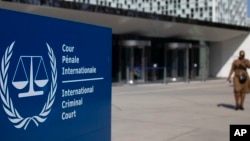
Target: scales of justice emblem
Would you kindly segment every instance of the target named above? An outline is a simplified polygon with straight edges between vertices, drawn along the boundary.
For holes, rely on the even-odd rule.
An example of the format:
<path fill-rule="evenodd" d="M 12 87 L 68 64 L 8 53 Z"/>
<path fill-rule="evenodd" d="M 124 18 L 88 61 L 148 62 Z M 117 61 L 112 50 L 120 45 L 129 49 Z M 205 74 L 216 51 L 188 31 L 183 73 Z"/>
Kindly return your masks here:
<path fill-rule="evenodd" d="M 1 60 L 0 73 L 0 98 L 2 101 L 2 106 L 4 110 L 8 117 L 9 121 L 13 124 L 15 128 L 22 129 L 26 130 L 30 123 L 32 122 L 38 127 L 40 123 L 45 122 L 50 112 L 51 112 L 52 106 L 55 100 L 55 96 L 57 87 L 57 75 L 56 58 L 52 49 L 47 42 L 48 55 L 50 62 L 51 71 L 50 80 L 43 58 L 45 56 L 20 56 L 12 79 L 11 83 L 15 88 L 19 90 L 25 91 L 18 93 L 18 98 L 22 98 L 34 96 L 40 96 L 44 94 L 42 88 L 50 84 L 47 84 L 51 81 L 48 94 L 47 99 L 42 109 L 39 114 L 27 117 L 23 117 L 18 111 L 15 106 L 10 95 L 8 83 L 8 70 L 10 65 L 11 59 L 13 53 L 13 49 L 15 41 L 11 43 L 11 45 L 7 47 L 3 56 Z"/>
<path fill-rule="evenodd" d="M 35 91 L 34 87 L 34 83 L 35 85 L 41 88 L 45 86 L 48 82 L 48 77 L 44 62 L 43 57 L 41 56 L 20 56 L 15 72 L 13 78 L 12 83 L 14 87 L 21 90 L 28 86 L 29 87 L 28 92 L 23 92 L 18 94 L 18 96 L 19 98 L 35 96 L 43 95 L 45 93 L 41 90 Z M 38 64 L 37 68 L 35 68 L 34 63 Z M 29 64 L 29 68 L 26 67 L 25 64 Z M 25 69 L 29 69 L 29 75 L 27 74 L 27 70 Z M 38 77 L 42 74 L 43 78 Z M 18 80 L 20 79 L 25 79 L 23 80 Z M 20 77 L 19 79 L 16 77 Z"/>

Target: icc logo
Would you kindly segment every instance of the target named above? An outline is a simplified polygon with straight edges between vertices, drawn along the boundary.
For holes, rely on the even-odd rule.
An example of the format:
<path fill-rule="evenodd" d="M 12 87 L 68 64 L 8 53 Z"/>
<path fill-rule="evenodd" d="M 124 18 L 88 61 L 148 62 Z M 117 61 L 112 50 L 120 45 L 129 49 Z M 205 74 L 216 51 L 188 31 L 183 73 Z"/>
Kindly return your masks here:
<path fill-rule="evenodd" d="M 21 56 L 19 59 L 13 79 L 12 83 L 14 87 L 21 90 L 27 86 L 28 83 L 29 85 L 29 91 L 27 92 L 21 93 L 20 92 L 18 96 L 19 98 L 26 97 L 34 96 L 43 95 L 43 91 L 35 91 L 34 88 L 34 84 L 35 84 L 40 87 L 44 87 L 48 82 L 48 78 L 46 70 L 42 56 Z M 26 63 L 30 63 L 30 68 L 29 70 L 31 75 L 27 76 L 27 71 L 25 68 L 24 63 L 26 60 Z M 34 77 L 34 66 L 35 59 L 38 64 L 38 67 Z M 17 75 L 22 75 L 24 76 L 24 80 L 16 80 Z M 38 79 L 38 75 L 42 73 L 45 73 L 45 78 L 41 79 Z"/>
<path fill-rule="evenodd" d="M 0 75 L 0 96 L 3 104 L 2 105 L 4 110 L 7 115 L 10 122 L 14 124 L 14 127 L 18 128 L 22 128 L 26 130 L 30 122 L 34 122 L 37 127 L 39 124 L 45 122 L 50 112 L 55 99 L 55 95 L 57 87 L 57 78 L 56 59 L 53 51 L 51 47 L 46 43 L 48 50 L 48 55 L 50 60 L 51 72 L 51 83 L 49 83 L 49 78 L 47 70 L 44 63 L 43 56 L 20 56 L 11 83 L 17 90 L 20 90 L 20 93 L 18 93 L 18 98 L 23 98 L 42 95 L 44 94 L 44 90 L 35 90 L 34 88 L 35 86 L 41 88 L 45 86 L 50 84 L 50 90 L 46 102 L 43 107 L 39 114 L 28 117 L 24 117 L 20 115 L 18 111 L 15 107 L 10 96 L 9 90 L 7 85 L 9 80 L 8 77 L 8 71 L 10 63 L 10 60 L 12 56 L 12 51 L 15 42 L 12 42 L 10 46 L 6 49 L 4 54 L 1 60 Z M 28 87 L 28 91 L 23 92 L 22 90 Z"/>

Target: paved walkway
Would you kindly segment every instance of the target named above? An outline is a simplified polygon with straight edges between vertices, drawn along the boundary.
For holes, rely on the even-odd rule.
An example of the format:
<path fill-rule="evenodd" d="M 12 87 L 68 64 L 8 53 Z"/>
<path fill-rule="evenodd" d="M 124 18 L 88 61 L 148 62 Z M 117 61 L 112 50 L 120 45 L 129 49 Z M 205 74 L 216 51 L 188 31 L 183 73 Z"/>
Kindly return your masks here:
<path fill-rule="evenodd" d="M 212 80 L 205 82 L 178 83 L 160 84 L 139 85 L 129 86 L 113 86 L 112 103 L 112 141 L 229 141 L 229 124 L 250 124 L 250 93 L 246 98 L 244 111 L 235 111 L 234 106 L 233 87 L 227 84 L 225 80 Z"/>

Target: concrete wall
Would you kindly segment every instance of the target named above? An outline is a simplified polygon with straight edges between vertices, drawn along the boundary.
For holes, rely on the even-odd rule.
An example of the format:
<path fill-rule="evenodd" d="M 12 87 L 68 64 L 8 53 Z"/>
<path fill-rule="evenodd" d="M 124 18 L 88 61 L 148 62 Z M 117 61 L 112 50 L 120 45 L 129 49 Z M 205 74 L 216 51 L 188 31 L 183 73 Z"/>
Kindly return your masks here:
<path fill-rule="evenodd" d="M 250 34 L 246 35 L 243 35 L 239 37 L 225 41 L 221 42 L 211 43 L 209 48 L 210 50 L 209 62 L 210 66 L 209 71 L 210 72 L 209 74 L 211 77 L 226 78 L 228 75 L 231 68 L 231 63 L 232 65 L 233 60 L 238 58 L 239 52 L 240 50 L 244 50 L 246 54 L 246 58 L 250 59 Z"/>

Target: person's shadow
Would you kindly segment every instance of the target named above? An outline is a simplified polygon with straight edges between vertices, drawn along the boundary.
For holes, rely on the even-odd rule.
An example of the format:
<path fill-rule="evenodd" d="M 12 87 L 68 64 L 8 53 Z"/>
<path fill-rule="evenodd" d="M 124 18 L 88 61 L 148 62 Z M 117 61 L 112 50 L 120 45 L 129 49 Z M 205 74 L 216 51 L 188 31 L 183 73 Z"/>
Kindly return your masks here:
<path fill-rule="evenodd" d="M 235 108 L 235 106 L 231 104 L 220 103 L 216 105 L 218 106 L 216 107 L 221 107 L 230 109 L 234 110 Z"/>

